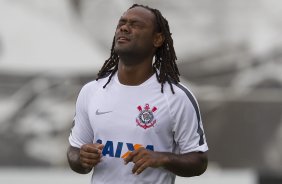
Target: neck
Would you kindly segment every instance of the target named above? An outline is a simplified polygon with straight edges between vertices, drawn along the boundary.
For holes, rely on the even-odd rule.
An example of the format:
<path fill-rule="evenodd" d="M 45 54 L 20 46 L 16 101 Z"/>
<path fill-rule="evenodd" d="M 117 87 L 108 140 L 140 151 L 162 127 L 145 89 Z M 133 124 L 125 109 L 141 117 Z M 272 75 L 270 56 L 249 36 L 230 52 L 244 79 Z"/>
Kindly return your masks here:
<path fill-rule="evenodd" d="M 140 61 L 135 61 L 131 62 L 120 59 L 120 61 L 118 65 L 118 78 L 121 84 L 128 85 L 134 86 L 142 84 L 144 82 L 151 77 L 154 73 L 154 71 L 152 65 L 152 58 L 149 58 L 151 59 Z"/>

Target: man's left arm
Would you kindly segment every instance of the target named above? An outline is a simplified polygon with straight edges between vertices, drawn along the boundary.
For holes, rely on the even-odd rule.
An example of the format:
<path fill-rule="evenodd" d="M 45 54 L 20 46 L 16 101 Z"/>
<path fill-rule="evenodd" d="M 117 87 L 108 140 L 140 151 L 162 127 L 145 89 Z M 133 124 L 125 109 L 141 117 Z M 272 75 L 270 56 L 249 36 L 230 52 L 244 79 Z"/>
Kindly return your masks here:
<path fill-rule="evenodd" d="M 147 167 L 157 168 L 161 167 L 166 169 L 179 176 L 186 177 L 198 176 L 204 173 L 207 169 L 208 161 L 207 152 L 193 152 L 182 154 L 178 154 L 163 152 L 156 152 L 143 148 L 134 151 L 129 154 L 129 156 L 124 159 L 125 163 L 133 162 L 134 164 L 132 171 L 135 174 L 139 174 L 143 172 Z"/>

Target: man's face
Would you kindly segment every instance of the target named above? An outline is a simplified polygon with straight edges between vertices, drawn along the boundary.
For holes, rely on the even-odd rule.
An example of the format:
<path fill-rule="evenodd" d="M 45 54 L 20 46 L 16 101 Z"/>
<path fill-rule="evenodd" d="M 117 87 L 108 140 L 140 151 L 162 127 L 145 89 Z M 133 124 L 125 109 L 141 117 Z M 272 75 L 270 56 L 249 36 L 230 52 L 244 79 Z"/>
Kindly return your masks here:
<path fill-rule="evenodd" d="M 146 9 L 141 7 L 135 7 L 130 9 L 122 15 L 117 26 L 115 34 L 115 45 L 114 49 L 118 55 L 132 56 L 141 57 L 145 57 L 153 55 L 155 49 L 153 43 L 155 28 L 155 17 L 153 13 Z"/>

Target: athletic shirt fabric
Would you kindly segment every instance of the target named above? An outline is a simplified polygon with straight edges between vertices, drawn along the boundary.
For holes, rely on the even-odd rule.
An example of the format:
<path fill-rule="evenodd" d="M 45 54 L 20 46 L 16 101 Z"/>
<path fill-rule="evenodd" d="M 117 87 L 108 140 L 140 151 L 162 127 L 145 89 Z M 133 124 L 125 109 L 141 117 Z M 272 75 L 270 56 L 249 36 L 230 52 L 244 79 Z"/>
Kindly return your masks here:
<path fill-rule="evenodd" d="M 156 75 L 152 76 L 142 84 L 137 86 L 127 86 L 120 83 L 116 73 L 105 89 L 103 86 L 108 81 L 108 77 L 87 83 L 81 90 L 78 96 L 76 107 L 76 114 L 74 120 L 74 124 L 69 139 L 71 146 L 79 148 L 84 144 L 94 143 L 98 142 L 104 144 L 102 161 L 95 166 L 91 181 L 92 184 L 123 184 L 127 183 L 142 184 L 173 184 L 175 180 L 176 175 L 162 168 L 148 168 L 138 175 L 132 174 L 133 163 L 124 164 L 122 156 L 131 151 L 138 145 L 154 151 L 163 152 L 171 152 L 179 154 L 199 151 L 204 152 L 208 150 L 207 145 L 197 101 L 191 92 L 180 83 L 172 86 L 176 94 L 173 94 L 168 83 L 164 83 L 164 93 L 161 93 L 161 85 L 157 80 Z"/>

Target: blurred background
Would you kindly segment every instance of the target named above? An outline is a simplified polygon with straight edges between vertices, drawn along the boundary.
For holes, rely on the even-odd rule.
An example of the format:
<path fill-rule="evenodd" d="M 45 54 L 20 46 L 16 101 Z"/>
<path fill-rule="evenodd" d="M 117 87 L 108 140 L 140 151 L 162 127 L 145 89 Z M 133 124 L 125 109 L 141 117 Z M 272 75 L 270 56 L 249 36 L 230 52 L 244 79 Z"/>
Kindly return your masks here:
<path fill-rule="evenodd" d="M 282 184 L 282 14 L 282 1 L 278 0 L 151 0 L 36 0 L 0 0 L 0 183 L 48 183 L 89 183 L 91 175 L 79 175 L 69 170 L 66 159 L 66 150 L 68 146 L 68 137 L 72 123 L 76 98 L 81 87 L 89 81 L 94 80 L 100 67 L 109 56 L 115 28 L 120 17 L 134 2 L 147 5 L 159 9 L 169 22 L 183 82 L 189 86 L 196 95 L 200 105 L 205 131 L 209 147 L 209 166 L 207 172 L 200 177 L 188 178 L 177 177 L 177 184 L 189 183 L 194 184 L 236 184 Z"/>

